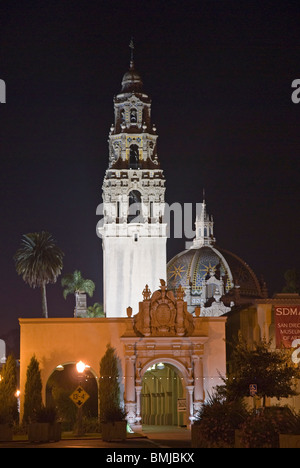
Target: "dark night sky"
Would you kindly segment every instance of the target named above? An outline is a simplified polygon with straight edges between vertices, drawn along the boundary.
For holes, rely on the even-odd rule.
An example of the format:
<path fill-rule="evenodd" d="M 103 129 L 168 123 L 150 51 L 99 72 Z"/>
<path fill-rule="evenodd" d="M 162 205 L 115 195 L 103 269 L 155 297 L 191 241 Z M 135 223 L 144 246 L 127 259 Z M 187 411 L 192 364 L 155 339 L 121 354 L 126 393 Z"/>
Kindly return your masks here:
<path fill-rule="evenodd" d="M 0 3 L 0 78 L 6 81 L 8 103 L 0 105 L 1 205 L 1 226 L 0 337 L 18 326 L 18 317 L 39 317 L 41 313 L 40 292 L 27 286 L 15 271 L 13 257 L 24 233 L 45 230 L 50 231 L 65 254 L 63 274 L 81 269 L 83 276 L 95 280 L 96 290 L 89 304 L 102 300 L 102 256 L 101 241 L 96 235 L 96 207 L 101 201 L 101 187 L 108 160 L 108 132 L 113 119 L 113 96 L 120 91 L 122 76 L 128 68 L 130 53 L 128 45 L 132 35 L 135 42 L 135 63 L 143 78 L 145 91 L 152 97 L 152 121 L 157 125 L 159 158 L 167 180 L 166 202 L 201 202 L 203 186 L 206 191 L 207 209 L 214 216 L 217 244 L 237 254 L 251 266 L 259 278 L 263 274 L 271 294 L 282 289 L 284 271 L 299 266 L 299 200 L 300 106 L 291 102 L 291 82 L 300 76 L 300 8 L 298 2 L 190 0 L 180 1 L 11 1 Z M 49 317 L 73 316 L 74 297 L 63 300 L 60 280 L 47 288 Z M 168 259 L 185 248 L 185 239 L 169 239 L 168 244 Z"/>

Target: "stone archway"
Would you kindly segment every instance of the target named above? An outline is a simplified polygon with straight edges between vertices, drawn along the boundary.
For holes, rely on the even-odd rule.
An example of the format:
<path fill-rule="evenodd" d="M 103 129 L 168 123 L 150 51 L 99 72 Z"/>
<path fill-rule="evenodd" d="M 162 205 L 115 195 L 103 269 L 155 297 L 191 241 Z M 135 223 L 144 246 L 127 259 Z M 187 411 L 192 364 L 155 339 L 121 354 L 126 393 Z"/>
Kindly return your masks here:
<path fill-rule="evenodd" d="M 142 379 L 141 402 L 141 410 L 142 424 L 147 425 L 170 425 L 181 426 L 186 425 L 186 400 L 185 387 L 182 375 L 176 367 L 172 364 L 163 362 L 159 362 L 154 364 L 145 371 Z"/>
<path fill-rule="evenodd" d="M 161 280 L 161 288 L 152 294 L 147 284 L 143 291 L 143 301 L 139 303 L 139 312 L 132 317 L 132 308 L 128 307 L 127 312 L 126 331 L 120 338 L 124 345 L 124 356 L 125 360 L 124 373 L 124 402 L 129 424 L 136 429 L 141 428 L 144 414 L 148 420 L 160 424 L 164 417 L 158 416 L 158 406 L 160 415 L 163 407 L 167 407 L 166 398 L 170 392 L 174 391 L 156 381 L 155 387 L 146 385 L 145 375 L 153 365 L 160 363 L 169 366 L 169 378 L 173 371 L 179 374 L 182 387 L 178 388 L 176 394 L 176 403 L 180 403 L 184 415 L 184 424 L 190 427 L 205 398 L 205 391 L 209 392 L 217 374 L 225 368 L 225 346 L 223 342 L 225 335 L 225 323 L 226 319 L 217 317 L 212 318 L 200 317 L 199 313 L 193 316 L 187 312 L 187 303 L 183 300 L 184 292 L 181 287 L 174 293 L 168 290 L 164 280 Z M 145 399 L 151 398 L 151 392 L 156 400 L 156 411 L 145 409 Z M 150 406 L 155 404 L 153 399 Z"/>

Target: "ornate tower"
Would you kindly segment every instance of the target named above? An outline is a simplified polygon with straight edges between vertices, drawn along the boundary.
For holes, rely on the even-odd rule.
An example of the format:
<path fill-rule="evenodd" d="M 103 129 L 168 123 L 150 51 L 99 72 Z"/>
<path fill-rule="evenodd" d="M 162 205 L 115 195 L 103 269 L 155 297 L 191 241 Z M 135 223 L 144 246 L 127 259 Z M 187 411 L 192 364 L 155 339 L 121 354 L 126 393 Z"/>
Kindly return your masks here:
<path fill-rule="evenodd" d="M 142 291 L 147 283 L 152 291 L 158 289 L 160 279 L 166 279 L 166 224 L 162 223 L 164 208 L 165 180 L 157 155 L 157 139 L 156 128 L 151 122 L 151 100 L 142 90 L 143 84 L 140 76 L 135 69 L 133 55 L 131 55 L 130 68 L 123 76 L 121 92 L 114 99 L 114 121 L 109 132 L 109 166 L 104 177 L 103 188 L 103 221 L 97 228 L 98 235 L 102 237 L 103 257 L 104 299 L 104 308 L 107 317 L 119 317 L 126 316 L 126 310 L 128 306 L 132 307 L 134 315 L 138 312 L 138 305 L 142 298 Z"/>
<path fill-rule="evenodd" d="M 203 201 L 201 205 L 201 211 L 196 215 L 195 229 L 196 235 L 193 241 L 191 248 L 198 248 L 204 246 L 213 246 L 215 243 L 215 239 L 213 236 L 213 225 L 214 227 L 213 217 L 208 215 L 206 209 L 206 204 L 204 196 Z"/>

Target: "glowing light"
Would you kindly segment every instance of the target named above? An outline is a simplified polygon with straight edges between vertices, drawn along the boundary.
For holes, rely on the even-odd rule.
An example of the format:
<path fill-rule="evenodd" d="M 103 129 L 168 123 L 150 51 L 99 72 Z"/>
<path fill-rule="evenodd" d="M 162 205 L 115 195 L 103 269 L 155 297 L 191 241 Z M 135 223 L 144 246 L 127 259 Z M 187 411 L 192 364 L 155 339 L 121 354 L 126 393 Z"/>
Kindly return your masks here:
<path fill-rule="evenodd" d="M 159 363 L 156 365 L 157 369 L 164 369 L 164 367 L 165 367 L 163 363 Z"/>
<path fill-rule="evenodd" d="M 84 371 L 86 367 L 85 363 L 84 363 L 81 361 L 80 361 L 76 363 L 76 369 L 79 374 L 82 374 Z"/>

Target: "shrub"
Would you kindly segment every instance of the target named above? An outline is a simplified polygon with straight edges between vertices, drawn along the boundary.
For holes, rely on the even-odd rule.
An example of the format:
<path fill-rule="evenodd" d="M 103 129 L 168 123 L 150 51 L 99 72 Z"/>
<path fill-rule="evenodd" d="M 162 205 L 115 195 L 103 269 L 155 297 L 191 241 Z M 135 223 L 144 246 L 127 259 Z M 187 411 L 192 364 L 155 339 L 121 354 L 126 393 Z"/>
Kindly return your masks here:
<path fill-rule="evenodd" d="M 36 419 L 36 413 L 41 409 L 42 405 L 42 383 L 40 371 L 39 364 L 35 356 L 33 356 L 27 368 L 26 381 L 25 386 L 24 409 L 23 422 L 26 423 L 30 422 Z"/>
<path fill-rule="evenodd" d="M 288 407 L 268 407 L 256 412 L 252 412 L 241 427 L 241 440 L 243 445 L 247 448 L 279 448 L 279 434 L 300 434 L 300 415 L 295 414 Z"/>
<path fill-rule="evenodd" d="M 18 405 L 16 396 L 17 385 L 17 381 L 16 362 L 12 355 L 9 355 L 6 362 L 1 370 L 0 387 L 0 424 L 6 423 L 13 424 L 17 423 L 19 418 L 18 409 Z"/>
<path fill-rule="evenodd" d="M 105 420 L 110 422 L 114 422 L 124 420 L 126 417 L 126 413 L 122 408 L 118 407 L 111 407 L 113 408 L 108 408 L 105 412 Z"/>
<path fill-rule="evenodd" d="M 36 415 L 36 422 L 43 423 L 48 423 L 52 424 L 57 421 L 57 412 L 55 407 L 54 406 L 46 407 L 42 405 L 40 409 L 37 410 Z"/>
<path fill-rule="evenodd" d="M 0 424 L 6 424 L 11 422 L 11 420 L 9 412 L 7 408 L 3 407 L 0 406 Z"/>
<path fill-rule="evenodd" d="M 197 418 L 194 424 L 200 425 L 201 429 L 201 438 L 203 447 L 217 448 L 218 447 L 233 447 L 235 438 L 235 430 L 240 427 L 248 416 L 248 413 L 244 404 L 240 399 L 229 401 L 216 393 L 215 395 L 211 396 L 208 401 L 204 403 L 196 418 Z"/>
<path fill-rule="evenodd" d="M 99 386 L 100 408 L 100 415 L 101 423 L 106 422 L 113 422 L 125 419 L 125 414 L 120 405 L 120 389 L 118 379 L 119 379 L 118 364 L 118 360 L 114 349 L 109 344 L 105 353 L 100 362 L 100 379 Z"/>

